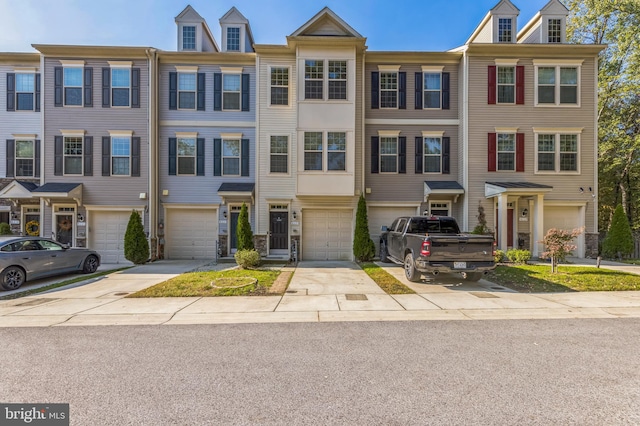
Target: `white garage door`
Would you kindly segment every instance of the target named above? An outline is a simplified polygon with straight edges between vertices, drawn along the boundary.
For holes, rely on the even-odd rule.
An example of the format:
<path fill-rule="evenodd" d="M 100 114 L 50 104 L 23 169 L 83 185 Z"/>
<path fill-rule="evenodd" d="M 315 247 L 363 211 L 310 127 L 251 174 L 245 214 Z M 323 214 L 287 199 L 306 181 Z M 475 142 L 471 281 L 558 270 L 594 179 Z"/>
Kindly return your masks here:
<path fill-rule="evenodd" d="M 170 259 L 215 259 L 216 241 L 218 239 L 217 216 L 217 210 L 213 209 L 194 210 L 182 209 L 168 209 L 165 227 L 165 258 Z"/>
<path fill-rule="evenodd" d="M 91 211 L 89 215 L 89 227 L 91 231 L 89 234 L 89 247 L 99 252 L 101 256 L 101 263 L 107 264 L 132 263 L 124 258 L 124 238 L 128 224 L 131 215 L 131 211 L 118 212 L 116 211 Z"/>
<path fill-rule="evenodd" d="M 576 228 L 580 228 L 583 224 L 583 221 L 581 217 L 581 208 L 573 206 L 544 206 L 544 234 L 546 235 L 547 231 L 552 228 L 556 228 L 571 231 Z M 577 249 L 573 251 L 573 255 L 579 257 L 584 257 L 584 233 L 574 240 L 574 244 L 577 245 Z"/>
<path fill-rule="evenodd" d="M 302 254 L 301 259 L 306 260 L 349 260 L 353 259 L 352 246 L 353 235 L 352 230 L 353 210 L 303 210 L 302 243 Z"/>
<path fill-rule="evenodd" d="M 377 253 L 379 242 L 379 237 L 381 233 L 381 227 L 385 226 L 389 227 L 398 216 L 413 216 L 417 214 L 417 207 L 368 207 L 368 216 L 369 232 L 376 247 L 376 253 Z"/>

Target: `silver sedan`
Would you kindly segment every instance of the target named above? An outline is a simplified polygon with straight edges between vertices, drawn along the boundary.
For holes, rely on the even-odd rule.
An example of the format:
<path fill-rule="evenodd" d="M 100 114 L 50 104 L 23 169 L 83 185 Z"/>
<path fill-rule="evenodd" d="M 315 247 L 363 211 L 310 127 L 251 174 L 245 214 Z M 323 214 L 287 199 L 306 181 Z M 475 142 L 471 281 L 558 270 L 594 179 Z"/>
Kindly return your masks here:
<path fill-rule="evenodd" d="M 100 264 L 100 256 L 96 251 L 84 248 L 72 248 L 49 239 L 36 237 L 0 237 L 0 285 L 6 290 L 13 290 L 19 288 L 24 282 L 54 275 L 66 274 L 75 272 L 92 273 L 96 271 Z"/>

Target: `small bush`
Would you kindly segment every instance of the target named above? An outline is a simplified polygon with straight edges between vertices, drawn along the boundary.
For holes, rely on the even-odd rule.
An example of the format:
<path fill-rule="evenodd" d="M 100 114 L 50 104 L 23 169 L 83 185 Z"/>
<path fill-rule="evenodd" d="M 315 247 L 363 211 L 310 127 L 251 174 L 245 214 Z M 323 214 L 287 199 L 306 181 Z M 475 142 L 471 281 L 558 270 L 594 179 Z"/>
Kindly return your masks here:
<path fill-rule="evenodd" d="M 618 205 L 614 213 L 609 230 L 602 244 L 602 252 L 605 257 L 612 258 L 620 258 L 630 256 L 633 252 L 634 245 L 632 231 L 627 217 L 621 205 Z"/>
<path fill-rule="evenodd" d="M 499 263 L 504 261 L 505 257 L 505 255 L 504 251 L 498 249 L 497 251 L 496 249 L 496 255 L 495 253 L 494 259 L 495 263 Z"/>
<path fill-rule="evenodd" d="M 137 265 L 146 263 L 149 258 L 150 251 L 146 235 L 142 224 L 142 220 L 140 214 L 134 210 L 131 214 L 125 234 L 124 239 L 124 254 L 126 259 Z"/>
<path fill-rule="evenodd" d="M 253 234 L 249 220 L 248 209 L 245 203 L 243 202 L 238 218 L 237 229 L 236 228 L 237 246 L 238 250 L 254 250 Z"/>
<path fill-rule="evenodd" d="M 258 267 L 261 263 L 261 258 L 259 253 L 254 249 L 246 249 L 244 250 L 237 250 L 234 256 L 237 264 L 243 269 L 249 269 Z"/>
<path fill-rule="evenodd" d="M 0 223 L 0 235 L 11 235 L 14 233 L 12 233 L 10 225 L 7 223 L 4 222 Z"/>
<path fill-rule="evenodd" d="M 506 256 L 511 262 L 518 264 L 526 264 L 531 258 L 531 253 L 529 250 L 513 249 L 507 251 Z"/>
<path fill-rule="evenodd" d="M 361 194 L 358 204 L 356 216 L 356 222 L 354 234 L 353 253 L 357 261 L 362 262 L 367 261 L 371 261 L 375 255 L 375 246 L 369 235 L 366 201 L 363 195 Z"/>

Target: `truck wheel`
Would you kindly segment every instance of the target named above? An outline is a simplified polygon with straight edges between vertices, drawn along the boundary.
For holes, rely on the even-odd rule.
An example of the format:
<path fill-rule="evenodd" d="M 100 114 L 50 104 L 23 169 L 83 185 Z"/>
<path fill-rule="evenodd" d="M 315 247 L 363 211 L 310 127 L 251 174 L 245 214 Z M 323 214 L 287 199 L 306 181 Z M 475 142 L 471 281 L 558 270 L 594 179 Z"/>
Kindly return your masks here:
<path fill-rule="evenodd" d="M 379 253 L 380 261 L 384 263 L 389 263 L 388 254 L 388 253 L 385 242 L 381 241 L 380 244 Z"/>
<path fill-rule="evenodd" d="M 476 282 L 480 280 L 481 279 L 483 274 L 479 272 L 466 272 L 465 274 L 465 278 L 467 281 L 471 281 Z"/>
<path fill-rule="evenodd" d="M 409 253 L 405 256 L 404 265 L 405 275 L 408 280 L 412 282 L 419 282 L 421 278 L 421 273 L 416 270 L 414 260 L 411 253 Z"/>

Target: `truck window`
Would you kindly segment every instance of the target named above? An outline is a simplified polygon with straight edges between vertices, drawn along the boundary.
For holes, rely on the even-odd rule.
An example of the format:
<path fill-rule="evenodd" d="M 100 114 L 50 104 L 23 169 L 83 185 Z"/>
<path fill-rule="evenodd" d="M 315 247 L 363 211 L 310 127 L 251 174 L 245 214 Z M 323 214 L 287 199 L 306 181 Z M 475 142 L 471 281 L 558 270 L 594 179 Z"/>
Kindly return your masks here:
<path fill-rule="evenodd" d="M 395 229 L 395 232 L 403 232 L 407 222 L 407 219 L 405 218 L 400 218 Z"/>
<path fill-rule="evenodd" d="M 441 233 L 450 234 L 457 234 L 459 233 L 459 229 L 454 221 L 450 220 L 441 220 L 440 223 Z"/>
<path fill-rule="evenodd" d="M 397 225 L 398 219 L 395 219 L 393 223 L 387 228 L 389 232 L 394 232 Z"/>

